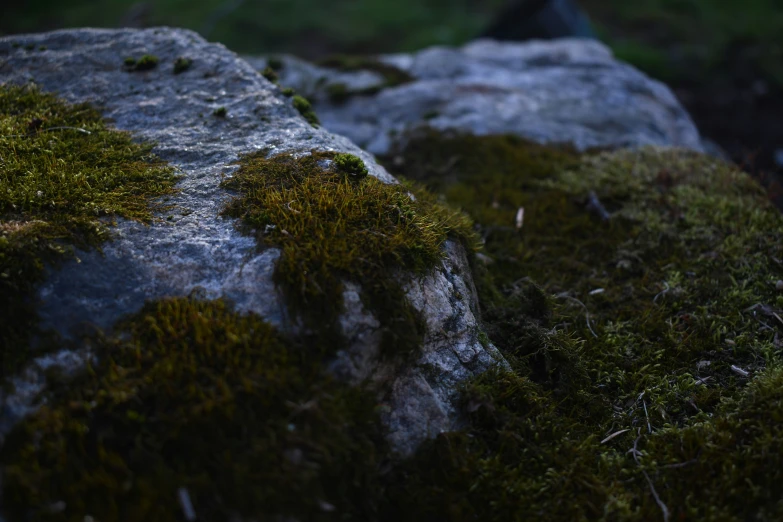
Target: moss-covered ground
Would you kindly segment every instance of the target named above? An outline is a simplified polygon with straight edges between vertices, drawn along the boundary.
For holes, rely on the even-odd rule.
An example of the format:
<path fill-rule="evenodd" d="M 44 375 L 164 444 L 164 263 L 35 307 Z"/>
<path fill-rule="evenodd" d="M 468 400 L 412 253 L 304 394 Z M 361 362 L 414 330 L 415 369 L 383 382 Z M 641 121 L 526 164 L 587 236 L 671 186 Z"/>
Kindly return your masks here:
<path fill-rule="evenodd" d="M 659 149 L 578 154 L 566 148 L 535 145 L 513 137 L 474 137 L 423 133 L 394 159 L 395 169 L 441 196 L 435 197 L 409 183 L 388 185 L 368 176 L 359 157 L 329 152 L 271 155 L 266 150 L 244 157 L 223 187 L 236 193 L 224 211 L 263 246 L 282 250 L 275 277 L 302 335 L 284 338 L 259 317 L 235 312 L 227 303 L 192 297 L 154 301 L 118 324 L 111 336 L 97 335 L 82 340 L 97 357 L 84 373 L 69 377 L 51 376 L 46 404 L 9 433 L 0 452 L 4 509 L 8 520 L 182 520 L 191 504 L 199 520 L 485 520 L 779 520 L 783 515 L 783 367 L 781 363 L 783 219 L 751 179 L 733 167 L 690 152 Z M 323 363 L 343 343 L 337 324 L 343 282 L 358 283 L 365 307 L 376 315 L 386 333 L 384 350 L 412 351 L 424 332 L 398 286 L 400 272 L 423 273 L 439 261 L 441 244 L 450 234 L 471 246 L 471 220 L 440 204 L 444 200 L 460 206 L 474 218 L 485 248 L 473 261 L 485 332 L 510 362 L 510 369 L 491 370 L 466 384 L 461 397 L 466 428 L 436 437 L 405 462 L 399 462 L 384 444 L 373 394 L 362 386 L 351 388 L 326 374 Z M 65 238 L 72 243 L 86 233 L 75 227 Z M 126 197 L 122 201 L 140 201 L 137 212 L 150 212 L 145 200 Z"/>
<path fill-rule="evenodd" d="M 34 288 L 41 282 L 46 268 L 72 256 L 74 246 L 82 249 L 98 247 L 109 238 L 111 221 L 119 217 L 149 222 L 159 204 L 153 203 L 153 199 L 173 192 L 176 179 L 173 170 L 149 153 L 153 146 L 134 143 L 129 134 L 108 128 L 97 111 L 86 105 L 70 105 L 32 86 L 1 85 L 0 90 L 0 344 L 3 350 L 0 361 L 3 378 L 11 374 L 31 356 L 30 343 L 37 333 L 34 305 Z"/>
<path fill-rule="evenodd" d="M 765 199 L 759 186 L 734 167 L 690 152 L 655 149 L 590 154 L 580 158 L 567 149 L 543 147 L 510 137 L 441 136 L 424 133 L 403 153 L 401 170 L 464 208 L 481 227 L 486 243 L 477 277 L 486 331 L 514 369 L 487 373 L 468 385 L 463 405 L 472 422 L 466 431 L 440 436 L 398 473 L 399 512 L 420 520 L 776 520 L 783 516 L 783 453 L 783 400 L 780 332 L 783 328 L 783 297 L 775 285 L 783 273 L 783 218 Z"/>

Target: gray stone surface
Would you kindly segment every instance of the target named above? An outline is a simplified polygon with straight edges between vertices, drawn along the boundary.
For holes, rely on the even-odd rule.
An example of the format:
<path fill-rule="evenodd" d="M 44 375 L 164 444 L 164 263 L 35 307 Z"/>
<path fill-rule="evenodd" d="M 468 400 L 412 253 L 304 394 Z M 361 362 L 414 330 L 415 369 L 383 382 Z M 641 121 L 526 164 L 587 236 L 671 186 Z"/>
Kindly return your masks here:
<path fill-rule="evenodd" d="M 381 90 L 378 94 L 356 96 L 344 103 L 332 104 L 326 94 L 329 84 L 344 83 L 352 90 L 373 85 L 369 76 L 334 71 L 284 59 L 285 66 L 280 72 L 280 84 L 302 90 L 312 97 L 322 123 L 330 130 L 348 137 L 373 154 L 385 154 L 411 130 L 423 126 L 461 131 L 480 135 L 510 133 L 543 143 L 569 142 L 579 148 L 653 145 L 676 146 L 702 151 L 698 132 L 689 116 L 666 86 L 649 78 L 631 66 L 615 60 L 607 47 L 595 41 L 580 38 L 522 43 L 501 43 L 489 40 L 479 40 L 459 48 L 432 47 L 416 53 L 382 56 L 380 60 L 396 66 L 416 78 L 415 82 Z M 266 62 L 256 59 L 253 66 L 260 67 Z M 382 79 L 376 75 L 376 85 L 382 85 Z"/>
<path fill-rule="evenodd" d="M 233 300 L 239 310 L 256 312 L 274 324 L 287 327 L 284 309 L 270 277 L 279 252 L 273 248 L 258 253 L 254 239 L 238 234 L 234 222 L 217 216 L 228 194 L 218 186 L 223 175 L 232 172 L 231 163 L 242 154 L 269 147 L 276 152 L 308 153 L 311 149 L 345 151 L 362 157 L 374 177 L 392 183 L 396 181 L 366 153 L 346 138 L 309 125 L 291 106 L 291 101 L 247 63 L 221 45 L 209 43 L 191 31 L 162 28 L 143 30 L 105 30 L 83 29 L 0 38 L 0 82 L 33 82 L 74 102 L 88 101 L 98 106 L 117 128 L 131 131 L 137 138 L 157 142 L 154 152 L 177 167 L 183 176 L 172 220 L 147 226 L 121 221 L 114 230 L 115 239 L 104 247 L 103 253 L 79 252 L 80 263 L 72 262 L 49 274 L 39 293 L 43 327 L 52 327 L 66 335 L 86 322 L 106 330 L 122 315 L 138 310 L 146 299 L 185 295 L 198 288 L 211 298 L 222 296 Z M 449 243 L 442 266 L 424 279 L 406 280 L 414 306 L 423 311 L 430 329 L 418 363 L 402 368 L 382 368 L 376 362 L 378 322 L 363 311 L 352 286 L 345 291 L 348 311 L 340 323 L 350 339 L 332 369 L 352 381 L 371 376 L 377 383 L 387 408 L 385 418 L 393 444 L 402 453 L 410 453 L 423 438 L 450 428 L 458 421 L 452 402 L 457 382 L 493 363 L 493 347 L 484 348 L 478 340 L 475 297 L 462 248 Z M 41 388 L 40 369 L 61 362 L 67 367 L 90 354 L 61 353 L 35 363 L 19 375 L 8 377 L 16 383 L 17 394 L 2 397 L 0 425 L 7 427 L 34 407 L 32 399 Z M 123 58 L 154 54 L 161 60 L 157 68 L 142 72 L 126 72 Z M 174 76 L 173 61 L 181 56 L 193 58 L 192 69 Z M 225 119 L 211 115 L 218 106 L 228 109 Z"/>

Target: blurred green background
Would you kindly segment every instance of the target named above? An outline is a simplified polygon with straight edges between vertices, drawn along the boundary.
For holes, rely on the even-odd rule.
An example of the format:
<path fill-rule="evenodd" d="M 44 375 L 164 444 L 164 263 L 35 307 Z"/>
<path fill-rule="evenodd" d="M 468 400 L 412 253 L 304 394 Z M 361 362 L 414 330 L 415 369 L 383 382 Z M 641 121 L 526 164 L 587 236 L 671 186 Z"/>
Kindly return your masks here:
<path fill-rule="evenodd" d="M 509 0 L 163 0 L 142 3 L 131 0 L 4 0 L 0 27 L 1 33 L 35 32 L 63 27 L 92 26 L 102 27 L 166 25 L 188 27 L 241 53 L 288 52 L 312 59 L 335 53 L 367 53 L 409 51 L 435 44 L 459 44 L 476 36 Z M 783 85 L 783 0 L 582 0 L 581 4 L 591 17 L 601 38 L 610 44 L 619 56 L 661 79 L 669 80 L 703 74 L 737 54 L 770 80 Z"/>
<path fill-rule="evenodd" d="M 703 134 L 722 146 L 735 161 L 762 177 L 767 173 L 783 169 L 774 159 L 779 152 L 783 155 L 783 0 L 577 0 L 590 16 L 599 38 L 611 46 L 617 56 L 670 85 L 693 117 Z M 105 27 L 170 25 L 189 28 L 240 53 L 257 54 L 285 52 L 314 60 L 336 53 L 368 54 L 414 50 L 436 44 L 457 45 L 476 37 L 511 0 L 161 0 L 153 2 L 121 0 L 3 0 L 0 34 L 35 32 L 66 27 L 91 26 Z"/>

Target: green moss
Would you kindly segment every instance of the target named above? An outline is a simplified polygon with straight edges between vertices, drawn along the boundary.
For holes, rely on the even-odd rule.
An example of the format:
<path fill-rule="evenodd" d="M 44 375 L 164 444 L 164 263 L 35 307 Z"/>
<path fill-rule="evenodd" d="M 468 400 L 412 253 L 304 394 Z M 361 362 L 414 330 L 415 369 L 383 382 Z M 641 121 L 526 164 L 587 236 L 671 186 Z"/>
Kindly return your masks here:
<path fill-rule="evenodd" d="M 486 241 L 484 255 L 493 262 L 485 268 L 475 264 L 485 330 L 511 364 L 512 372 L 495 370 L 472 381 L 462 403 L 472 422 L 465 431 L 440 436 L 400 470 L 389 493 L 398 515 L 416 519 L 501 520 L 661 519 L 665 508 L 672 519 L 727 520 L 778 520 L 783 512 L 780 482 L 783 402 L 780 398 L 782 300 L 774 285 L 782 275 L 783 220 L 753 181 L 734 167 L 692 152 L 657 149 L 578 155 L 566 148 L 545 147 L 510 137 L 443 136 L 430 133 L 416 137 L 402 154 L 404 173 L 441 193 L 475 218 Z M 525 211 L 521 228 L 516 225 L 520 207 Z"/>
<path fill-rule="evenodd" d="M 262 74 L 266 79 L 272 83 L 277 84 L 279 80 L 279 76 L 278 75 L 273 68 L 269 67 L 267 67 L 263 70 Z"/>
<path fill-rule="evenodd" d="M 333 160 L 338 171 L 348 174 L 351 177 L 355 179 L 360 179 L 366 177 L 368 174 L 368 170 L 363 161 L 359 158 L 351 154 L 341 153 L 334 155 Z"/>
<path fill-rule="evenodd" d="M 282 94 L 288 97 L 291 97 L 295 95 L 295 90 L 292 88 L 288 87 L 281 89 Z"/>
<path fill-rule="evenodd" d="M 193 62 L 192 59 L 185 57 L 178 57 L 175 61 L 173 69 L 174 74 L 180 74 L 186 71 L 191 67 Z"/>
<path fill-rule="evenodd" d="M 292 99 L 293 105 L 296 110 L 313 126 L 316 127 L 320 124 L 319 120 L 309 101 L 305 98 L 299 95 L 294 95 Z"/>
<path fill-rule="evenodd" d="M 159 59 L 157 56 L 151 55 L 144 55 L 137 59 L 133 57 L 126 57 L 123 61 L 127 71 L 144 71 L 153 69 L 158 65 Z"/>
<path fill-rule="evenodd" d="M 0 89 L 0 249 L 0 343 L 3 347 L 2 377 L 10 376 L 35 353 L 30 348 L 31 339 L 37 336 L 34 291 L 43 278 L 46 267 L 72 257 L 73 246 L 84 249 L 97 247 L 110 237 L 109 226 L 116 216 L 148 223 L 153 217 L 152 212 L 164 206 L 150 203 L 153 198 L 172 193 L 176 179 L 173 170 L 150 154 L 151 146 L 134 143 L 129 134 L 109 129 L 95 110 L 86 105 L 70 105 L 32 86 L 2 85 Z"/>
<path fill-rule="evenodd" d="M 411 82 L 414 78 L 406 72 L 394 66 L 382 62 L 372 57 L 343 55 L 337 55 L 322 60 L 318 65 L 342 71 L 359 71 L 363 70 L 370 71 L 380 74 L 384 80 L 378 85 L 360 89 L 349 89 L 344 83 L 332 83 L 327 88 L 327 94 L 333 103 L 343 103 L 352 96 L 370 95 L 375 94 L 386 88 L 393 87 Z"/>
<path fill-rule="evenodd" d="M 342 71 L 359 71 L 363 70 L 370 71 L 380 74 L 384 79 L 383 87 L 392 87 L 404 84 L 413 81 L 413 77 L 403 70 L 372 57 L 364 56 L 336 55 L 327 58 L 319 62 L 321 66 Z"/>
<path fill-rule="evenodd" d="M 202 301 L 195 296 L 148 303 L 142 310 L 118 324 L 115 337 L 98 337 L 89 342 L 99 360 L 83 373 L 53 386 L 47 404 L 11 432 L 0 454 L 3 470 L 3 505 L 8 520 L 47 520 L 154 521 L 180 520 L 182 514 L 177 491 L 186 489 L 199 520 L 229 520 L 238 516 L 256 519 L 295 518 L 301 520 L 331 520 L 336 512 L 343 520 L 373 519 L 379 502 L 379 457 L 384 448 L 372 393 L 337 382 L 325 373 L 320 359 L 330 347 L 313 338 L 305 347 L 283 337 L 256 316 L 238 314 L 222 301 Z"/>
<path fill-rule="evenodd" d="M 220 118 L 225 118 L 227 115 L 227 109 L 224 107 L 219 107 L 213 111 L 213 115 Z"/>
<path fill-rule="evenodd" d="M 291 311 L 317 336 L 330 336 L 337 350 L 343 343 L 337 319 L 342 310 L 343 281 L 351 281 L 360 285 L 363 304 L 382 324 L 384 350 L 388 354 L 407 354 L 419 347 L 424 326 L 415 310 L 407 304 L 398 279 L 402 272 L 424 273 L 435 265 L 441 257 L 441 245 L 450 234 L 467 240 L 472 235 L 467 218 L 438 204 L 428 195 L 412 186 L 386 184 L 366 175 L 366 166 L 353 155 L 314 151 L 304 156 L 279 155 L 267 158 L 264 151 L 243 158 L 235 176 L 223 183 L 226 188 L 237 190 L 240 195 L 226 207 L 225 215 L 242 219 L 246 230 L 254 232 L 260 245 L 273 245 L 282 249 L 282 256 L 276 265 L 275 280 L 283 290 Z"/>

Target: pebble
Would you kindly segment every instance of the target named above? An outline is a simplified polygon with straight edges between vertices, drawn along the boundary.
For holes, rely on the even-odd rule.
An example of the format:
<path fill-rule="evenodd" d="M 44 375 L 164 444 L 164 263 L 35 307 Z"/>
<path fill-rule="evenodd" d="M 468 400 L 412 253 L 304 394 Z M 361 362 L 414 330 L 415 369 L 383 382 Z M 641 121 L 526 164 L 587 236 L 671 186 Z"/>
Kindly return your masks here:
<path fill-rule="evenodd" d="M 781 291 L 783 291 L 783 280 L 778 280 L 775 285 L 776 290 Z"/>

